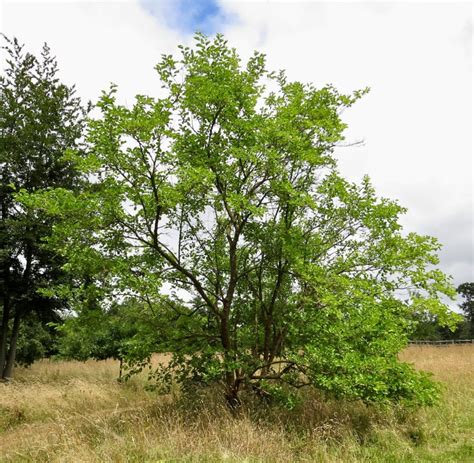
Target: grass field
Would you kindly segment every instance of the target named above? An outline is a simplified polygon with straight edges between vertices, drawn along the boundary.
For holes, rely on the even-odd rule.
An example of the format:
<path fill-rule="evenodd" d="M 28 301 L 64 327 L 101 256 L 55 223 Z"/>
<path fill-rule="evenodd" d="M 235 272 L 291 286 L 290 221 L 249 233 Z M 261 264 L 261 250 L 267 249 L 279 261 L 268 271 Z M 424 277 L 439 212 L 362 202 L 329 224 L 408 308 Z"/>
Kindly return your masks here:
<path fill-rule="evenodd" d="M 446 347 L 410 347 L 402 354 L 402 358 L 433 374 L 443 385 L 443 399 L 439 406 L 416 411 L 398 408 L 387 410 L 371 408 L 359 403 L 346 403 L 324 400 L 316 394 L 308 394 L 303 405 L 293 410 L 278 411 L 273 407 L 245 407 L 238 416 L 231 416 L 214 391 L 200 397 L 193 402 L 172 396 L 161 396 L 143 389 L 143 379 L 135 378 L 123 385 L 115 381 L 118 370 L 117 362 L 39 362 L 28 369 L 17 369 L 15 382 L 0 385 L 0 461 L 11 462 L 228 462 L 291 462 L 296 461 L 319 462 L 474 462 L 474 345 Z"/>

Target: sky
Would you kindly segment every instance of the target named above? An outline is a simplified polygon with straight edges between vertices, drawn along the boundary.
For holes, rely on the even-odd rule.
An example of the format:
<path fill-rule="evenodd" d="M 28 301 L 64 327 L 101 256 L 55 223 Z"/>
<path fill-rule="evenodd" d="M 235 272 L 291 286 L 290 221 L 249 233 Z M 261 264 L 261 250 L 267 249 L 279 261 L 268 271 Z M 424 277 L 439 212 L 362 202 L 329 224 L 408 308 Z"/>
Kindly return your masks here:
<path fill-rule="evenodd" d="M 289 79 L 315 83 L 318 87 L 330 83 L 345 93 L 368 86 L 372 91 L 342 116 L 349 126 L 346 136 L 348 143 L 363 140 L 362 146 L 341 148 L 337 152 L 341 172 L 352 181 L 359 181 L 365 173 L 369 175 L 379 195 L 396 199 L 409 210 L 402 220 L 405 230 L 436 236 L 443 245 L 440 267 L 458 284 L 474 280 L 474 228 L 472 43 L 473 37 L 473 7 L 471 2 L 352 2 L 209 0 L 104 0 L 100 1 L 62 0 L 0 0 L 0 30 L 8 36 L 17 36 L 33 54 L 39 52 L 43 42 L 47 42 L 58 59 L 62 79 L 69 84 L 75 83 L 80 97 L 93 101 L 113 82 L 119 86 L 119 93 L 123 103 L 132 104 L 135 94 L 157 94 L 160 86 L 154 67 L 163 53 L 176 53 L 178 44 L 191 44 L 193 34 L 197 29 L 207 34 L 223 33 L 245 59 L 255 50 L 266 53 L 269 69 L 286 69 Z"/>

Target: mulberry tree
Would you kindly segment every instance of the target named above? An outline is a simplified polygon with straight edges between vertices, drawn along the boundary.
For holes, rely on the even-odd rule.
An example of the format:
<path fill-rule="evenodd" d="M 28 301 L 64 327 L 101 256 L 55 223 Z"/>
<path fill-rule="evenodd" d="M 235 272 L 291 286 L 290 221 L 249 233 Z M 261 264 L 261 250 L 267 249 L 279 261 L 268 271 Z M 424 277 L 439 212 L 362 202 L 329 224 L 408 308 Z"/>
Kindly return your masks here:
<path fill-rule="evenodd" d="M 275 384 L 285 383 L 290 387 L 313 387 L 352 399 L 430 403 L 436 394 L 434 384 L 423 374 L 398 361 L 397 354 L 406 344 L 413 312 L 427 310 L 448 325 L 452 317 L 439 297 L 455 295 L 448 278 L 436 268 L 439 245 L 436 239 L 402 231 L 398 218 L 406 211 L 395 201 L 377 197 L 367 177 L 358 184 L 348 182 L 338 172 L 334 149 L 345 137 L 341 112 L 362 97 L 366 90 L 343 95 L 330 85 L 318 89 L 312 84 L 289 81 L 284 72 L 267 72 L 264 55 L 256 53 L 244 63 L 221 35 L 212 40 L 197 34 L 194 47 L 180 47 L 180 57 L 164 56 L 156 68 L 162 87 L 157 97 L 138 95 L 132 108 L 118 104 L 116 87 L 104 93 L 97 104 L 102 116 L 89 122 L 87 157 L 68 154 L 90 182 L 88 190 L 78 194 L 59 188 L 25 200 L 61 218 L 49 243 L 63 254 L 72 273 L 94 275 L 95 288 L 105 302 L 125 295 L 145 301 L 159 312 L 156 339 L 174 356 L 170 364 L 158 371 L 162 379 L 171 378 L 185 382 L 220 383 L 230 405 L 238 406 L 240 392 L 246 388 L 270 393 Z"/>

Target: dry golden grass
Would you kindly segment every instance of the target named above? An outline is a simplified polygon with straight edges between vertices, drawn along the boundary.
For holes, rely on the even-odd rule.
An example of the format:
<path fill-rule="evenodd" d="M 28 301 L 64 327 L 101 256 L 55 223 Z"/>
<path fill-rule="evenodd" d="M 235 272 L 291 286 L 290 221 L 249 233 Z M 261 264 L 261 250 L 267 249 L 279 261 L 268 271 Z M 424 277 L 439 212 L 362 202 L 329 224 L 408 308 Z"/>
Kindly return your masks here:
<path fill-rule="evenodd" d="M 426 345 L 411 346 L 400 354 L 400 358 L 404 361 L 412 363 L 418 368 L 423 370 L 432 372 L 436 379 L 450 383 L 455 379 L 459 381 L 466 381 L 473 380 L 474 368 L 474 344 L 448 344 L 438 347 Z"/>
<path fill-rule="evenodd" d="M 0 461 L 19 462 L 219 462 L 289 462 L 296 461 L 319 462 L 473 462 L 474 404 L 472 394 L 474 387 L 474 345 L 441 347 L 410 347 L 400 357 L 432 373 L 444 386 L 443 401 L 439 406 L 424 410 L 410 411 L 399 408 L 384 410 L 367 407 L 359 403 L 348 403 L 324 400 L 316 394 L 308 394 L 303 406 L 291 411 L 282 411 L 275 408 L 245 407 L 238 416 L 232 416 L 213 390 L 195 397 L 194 401 L 173 396 L 161 396 L 143 389 L 144 378 L 137 377 L 123 385 L 116 382 L 118 367 L 115 361 L 95 362 L 39 362 L 28 369 L 18 369 L 15 382 L 0 385 Z"/>

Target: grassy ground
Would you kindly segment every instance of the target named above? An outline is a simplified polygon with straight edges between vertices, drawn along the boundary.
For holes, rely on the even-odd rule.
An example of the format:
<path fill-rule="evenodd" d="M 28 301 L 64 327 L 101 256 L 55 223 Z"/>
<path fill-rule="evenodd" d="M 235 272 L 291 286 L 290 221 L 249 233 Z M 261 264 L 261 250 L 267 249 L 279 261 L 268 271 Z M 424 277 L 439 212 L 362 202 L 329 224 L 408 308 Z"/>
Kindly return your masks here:
<path fill-rule="evenodd" d="M 402 354 L 403 359 L 414 363 L 419 368 L 432 372 L 443 385 L 443 401 L 438 407 L 410 412 L 402 409 L 376 410 L 357 403 L 328 402 L 315 395 L 308 396 L 303 406 L 291 411 L 282 411 L 245 408 L 237 418 L 230 415 L 215 393 L 200 397 L 195 403 L 144 391 L 142 379 L 136 378 L 124 385 L 114 381 L 118 371 L 117 362 L 39 362 L 28 369 L 17 369 L 15 382 L 0 385 L 0 462 L 133 462 L 291 462 L 295 461 L 318 462 L 474 462 L 474 345 L 442 347 L 411 347 Z"/>

